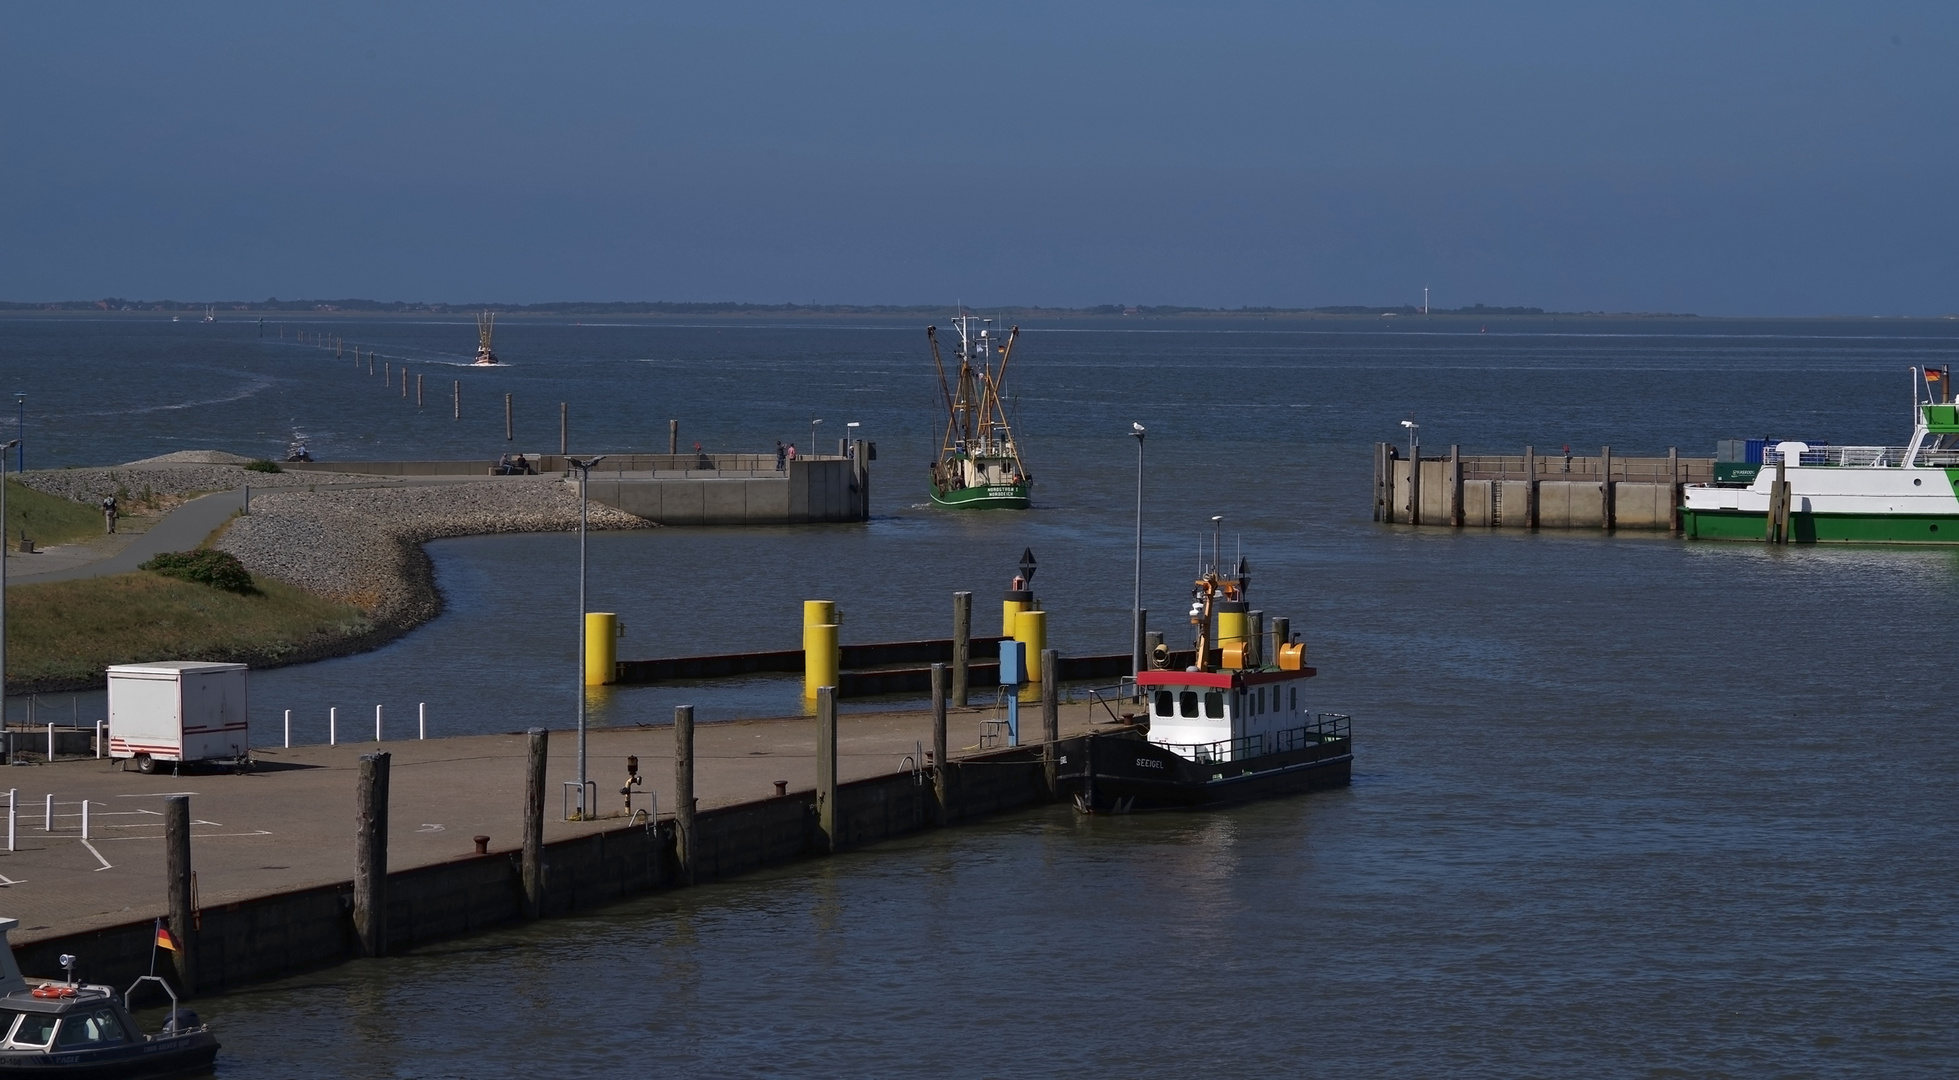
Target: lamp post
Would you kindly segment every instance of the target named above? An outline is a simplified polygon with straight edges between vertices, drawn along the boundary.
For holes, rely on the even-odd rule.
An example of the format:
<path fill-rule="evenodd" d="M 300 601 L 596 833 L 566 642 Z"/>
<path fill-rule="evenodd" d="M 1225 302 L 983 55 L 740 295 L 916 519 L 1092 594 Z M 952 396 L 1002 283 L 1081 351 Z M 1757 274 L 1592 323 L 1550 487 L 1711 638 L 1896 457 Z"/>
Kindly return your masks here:
<path fill-rule="evenodd" d="M 861 422 L 846 422 L 846 440 L 847 454 L 851 452 L 849 448 L 851 444 L 855 441 L 858 434 L 858 430 L 861 426 Z"/>
<path fill-rule="evenodd" d="M 824 420 L 817 418 L 813 418 L 811 422 L 811 433 L 809 446 L 811 455 L 815 455 L 818 452 L 817 447 L 817 428 Z"/>
<path fill-rule="evenodd" d="M 4 727 L 5 709 L 4 705 L 5 699 L 4 690 L 6 667 L 6 629 L 5 618 L 6 584 L 5 545 L 7 532 L 6 525 L 6 474 L 5 459 L 6 451 L 17 448 L 21 440 L 17 439 L 0 446 L 0 727 Z"/>
<path fill-rule="evenodd" d="M 24 472 L 24 392 L 16 392 L 18 412 L 17 423 L 17 437 L 12 444 L 16 449 L 17 459 L 15 472 Z"/>
<path fill-rule="evenodd" d="M 1136 682 L 1145 664 L 1141 600 L 1141 549 L 1143 510 L 1143 474 L 1145 427 L 1137 422 L 1132 422 L 1131 435 L 1136 439 L 1137 457 L 1135 523 L 1135 568 L 1132 607 L 1132 683 L 1135 687 L 1137 701 L 1141 698 L 1140 683 Z"/>
<path fill-rule="evenodd" d="M 587 459 L 569 458 L 569 463 L 580 472 L 579 490 L 580 506 L 578 615 L 578 650 L 576 659 L 578 708 L 577 713 L 578 760 L 577 779 L 578 783 L 580 820 L 588 819 L 595 808 L 587 805 L 587 747 L 586 694 L 584 666 L 587 648 L 586 631 L 586 543 L 588 508 L 587 489 L 590 468 L 602 461 L 605 454 Z"/>

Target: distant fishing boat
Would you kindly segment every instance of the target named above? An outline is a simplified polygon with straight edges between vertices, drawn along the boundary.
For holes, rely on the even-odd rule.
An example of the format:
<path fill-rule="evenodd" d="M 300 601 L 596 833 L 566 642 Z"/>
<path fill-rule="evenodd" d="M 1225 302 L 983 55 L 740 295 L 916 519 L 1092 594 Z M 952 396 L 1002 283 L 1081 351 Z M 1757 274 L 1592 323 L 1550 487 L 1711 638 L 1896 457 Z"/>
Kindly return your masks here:
<path fill-rule="evenodd" d="M 1032 481 L 1006 417 L 1002 396 L 1003 379 L 1019 329 L 1012 326 L 1003 343 L 995 335 L 991 320 L 960 314 L 951 323 L 958 334 L 956 375 L 948 377 L 933 325 L 926 331 L 940 379 L 943 403 L 947 414 L 941 449 L 931 468 L 931 498 L 934 505 L 951 508 L 1025 509 L 1029 506 Z"/>
<path fill-rule="evenodd" d="M 204 323 L 215 323 L 214 307 L 208 304 L 203 320 Z"/>
<path fill-rule="evenodd" d="M 479 331 L 479 347 L 472 366 L 495 366 L 500 363 L 492 348 L 492 340 L 495 314 L 491 311 L 484 311 L 477 314 L 477 323 Z"/>

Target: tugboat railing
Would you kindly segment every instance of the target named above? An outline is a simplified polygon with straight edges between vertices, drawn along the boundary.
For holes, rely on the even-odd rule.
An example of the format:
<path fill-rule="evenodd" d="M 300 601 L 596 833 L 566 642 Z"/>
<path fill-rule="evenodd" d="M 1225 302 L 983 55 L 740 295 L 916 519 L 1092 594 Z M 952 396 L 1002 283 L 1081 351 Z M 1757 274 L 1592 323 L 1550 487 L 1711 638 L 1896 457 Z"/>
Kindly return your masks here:
<path fill-rule="evenodd" d="M 1351 715 L 1319 712 L 1311 722 L 1298 727 L 1207 743 L 1191 744 L 1156 744 L 1181 756 L 1200 763 L 1238 761 L 1271 753 L 1289 752 L 1349 739 L 1350 735 Z"/>

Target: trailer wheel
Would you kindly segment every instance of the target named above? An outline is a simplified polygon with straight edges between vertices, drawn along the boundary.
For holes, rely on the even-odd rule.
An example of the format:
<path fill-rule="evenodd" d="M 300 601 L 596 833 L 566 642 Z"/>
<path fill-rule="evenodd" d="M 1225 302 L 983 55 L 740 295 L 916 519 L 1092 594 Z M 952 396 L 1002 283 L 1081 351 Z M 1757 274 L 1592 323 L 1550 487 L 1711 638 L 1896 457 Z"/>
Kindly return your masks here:
<path fill-rule="evenodd" d="M 134 758 L 134 762 L 139 773 L 147 775 L 154 774 L 157 770 L 156 760 L 147 754 L 137 754 Z"/>

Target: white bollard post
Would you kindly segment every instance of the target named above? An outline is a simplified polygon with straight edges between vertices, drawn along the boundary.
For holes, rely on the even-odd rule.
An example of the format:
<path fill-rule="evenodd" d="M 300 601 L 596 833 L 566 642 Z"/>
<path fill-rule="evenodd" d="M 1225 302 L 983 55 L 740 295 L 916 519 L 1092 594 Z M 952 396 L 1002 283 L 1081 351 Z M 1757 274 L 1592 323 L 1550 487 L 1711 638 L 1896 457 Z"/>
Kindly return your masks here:
<path fill-rule="evenodd" d="M 44 815 L 44 832 L 51 832 L 52 828 L 52 824 L 54 801 L 53 795 L 51 793 L 46 796 Z"/>
<path fill-rule="evenodd" d="M 329 746 L 337 745 L 337 707 L 330 707 L 329 714 Z"/>
<path fill-rule="evenodd" d="M 82 805 L 82 839 L 86 840 L 90 839 L 90 828 L 89 801 L 84 799 Z"/>
<path fill-rule="evenodd" d="M 426 702 L 418 703 L 418 739 L 426 740 Z"/>
<path fill-rule="evenodd" d="M 378 704 L 375 708 L 375 739 L 377 743 L 383 741 L 382 724 L 382 706 Z"/>
<path fill-rule="evenodd" d="M 8 809 L 8 852 L 16 851 L 17 811 L 18 789 L 10 789 L 8 793 L 9 804 Z"/>
<path fill-rule="evenodd" d="M 101 721 L 95 722 L 95 737 L 94 742 L 95 758 L 100 759 L 103 755 L 103 725 Z"/>
<path fill-rule="evenodd" d="M 47 725 L 47 738 L 48 742 L 47 751 L 47 761 L 50 763 L 55 760 L 55 726 L 52 722 Z"/>
<path fill-rule="evenodd" d="M 284 711 L 284 748 L 290 748 L 291 744 L 291 710 L 288 709 Z"/>

